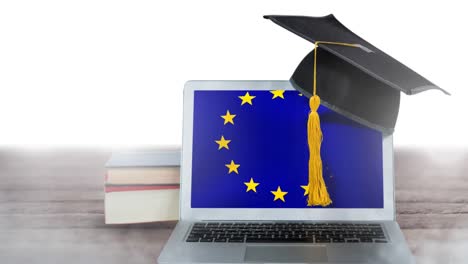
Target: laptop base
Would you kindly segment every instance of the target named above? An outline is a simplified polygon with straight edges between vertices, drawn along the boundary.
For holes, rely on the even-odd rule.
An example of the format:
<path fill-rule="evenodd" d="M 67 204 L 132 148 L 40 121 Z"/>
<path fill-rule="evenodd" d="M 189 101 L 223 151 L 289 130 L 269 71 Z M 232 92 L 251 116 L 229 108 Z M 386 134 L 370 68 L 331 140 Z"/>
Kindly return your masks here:
<path fill-rule="evenodd" d="M 195 243 L 185 242 L 194 223 L 190 221 L 181 221 L 177 225 L 159 258 L 157 263 L 398 263 L 405 264 L 414 263 L 413 259 L 399 226 L 395 221 L 375 222 L 369 222 L 369 224 L 380 224 L 384 229 L 389 241 L 388 243 L 276 243 L 213 243 Z M 340 222 L 344 224 L 354 224 L 366 222 Z M 268 221 L 258 221 L 257 223 L 265 223 Z"/>

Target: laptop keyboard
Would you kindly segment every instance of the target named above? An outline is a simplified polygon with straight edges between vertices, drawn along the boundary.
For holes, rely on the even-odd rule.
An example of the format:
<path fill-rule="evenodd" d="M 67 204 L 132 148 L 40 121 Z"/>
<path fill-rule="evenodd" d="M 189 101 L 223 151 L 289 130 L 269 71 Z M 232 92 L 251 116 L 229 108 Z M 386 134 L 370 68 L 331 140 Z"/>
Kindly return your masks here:
<path fill-rule="evenodd" d="M 277 223 L 243 223 L 221 222 L 201 222 L 194 223 L 185 242 L 240 243 L 387 243 L 387 239 L 380 224 L 362 224 L 340 223 L 287 223 L 283 222 Z"/>

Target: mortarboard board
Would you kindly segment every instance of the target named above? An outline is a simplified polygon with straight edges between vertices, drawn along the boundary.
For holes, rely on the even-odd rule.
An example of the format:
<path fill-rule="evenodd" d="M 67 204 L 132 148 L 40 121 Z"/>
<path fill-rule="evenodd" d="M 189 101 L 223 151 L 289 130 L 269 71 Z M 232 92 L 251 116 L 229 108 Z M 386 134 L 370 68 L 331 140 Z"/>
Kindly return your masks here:
<path fill-rule="evenodd" d="M 338 21 L 333 15 L 320 17 L 268 15 L 263 17 L 315 44 L 313 49 L 300 63 L 294 72 L 290 80 L 293 86 L 310 99 L 311 112 L 307 124 L 310 156 L 309 165 L 309 192 L 308 205 L 320 205 L 325 206 L 331 203 L 322 176 L 322 165 L 320 157 L 320 146 L 322 139 L 319 117 L 316 111 L 321 102 L 329 108 L 362 124 L 385 133 L 393 133 L 398 114 L 400 99 L 400 91 L 410 95 L 431 89 L 438 89 L 446 94 L 450 94 L 434 84 L 355 34 Z"/>

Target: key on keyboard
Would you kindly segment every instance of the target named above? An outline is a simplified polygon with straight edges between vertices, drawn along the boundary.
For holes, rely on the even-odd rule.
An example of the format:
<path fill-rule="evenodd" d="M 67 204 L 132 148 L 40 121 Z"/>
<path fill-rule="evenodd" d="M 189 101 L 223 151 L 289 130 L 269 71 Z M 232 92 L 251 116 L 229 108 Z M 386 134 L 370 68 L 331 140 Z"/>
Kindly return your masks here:
<path fill-rule="evenodd" d="M 185 242 L 243 243 L 245 242 L 250 243 L 387 243 L 387 239 L 380 224 L 362 224 L 340 223 L 299 223 L 295 222 L 287 223 L 280 222 L 276 223 L 257 223 L 203 222 L 193 223 L 190 233 Z"/>

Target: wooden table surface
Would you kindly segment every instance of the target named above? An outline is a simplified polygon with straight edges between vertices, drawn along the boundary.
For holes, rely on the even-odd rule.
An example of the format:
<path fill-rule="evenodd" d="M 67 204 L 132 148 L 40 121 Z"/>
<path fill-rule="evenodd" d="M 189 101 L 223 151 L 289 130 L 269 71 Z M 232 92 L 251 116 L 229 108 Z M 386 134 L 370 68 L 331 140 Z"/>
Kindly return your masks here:
<path fill-rule="evenodd" d="M 111 151 L 99 149 L 58 149 L 54 150 L 0 149 L 0 263 L 155 263 L 160 251 L 175 225 L 173 222 L 141 225 L 108 226 L 104 224 L 103 201 L 104 165 Z M 468 181 L 465 175 L 468 168 L 468 151 L 460 150 L 445 151 L 409 149 L 395 150 L 397 219 L 419 263 L 468 263 Z"/>

